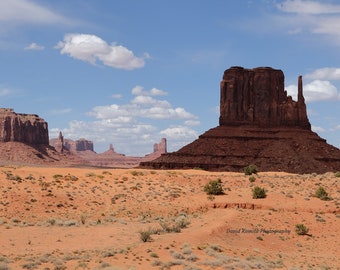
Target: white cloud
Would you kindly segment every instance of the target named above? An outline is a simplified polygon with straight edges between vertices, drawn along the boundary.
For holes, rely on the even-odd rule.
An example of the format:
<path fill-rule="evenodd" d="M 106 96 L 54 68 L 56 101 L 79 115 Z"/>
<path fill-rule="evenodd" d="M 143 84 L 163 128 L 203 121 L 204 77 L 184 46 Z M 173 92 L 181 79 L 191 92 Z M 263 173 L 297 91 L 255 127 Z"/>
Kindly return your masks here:
<path fill-rule="evenodd" d="M 169 137 L 171 142 L 168 148 L 175 150 L 197 138 L 197 132 L 190 127 L 199 124 L 198 118 L 184 109 L 179 107 L 173 107 L 171 103 L 166 100 L 158 99 L 149 95 L 166 95 L 166 91 L 156 91 L 152 89 L 147 91 L 140 87 L 134 87 L 131 92 L 133 98 L 127 104 L 115 104 L 94 107 L 88 114 L 96 119 L 90 122 L 78 121 L 72 121 L 66 129 L 62 130 L 65 138 L 78 139 L 82 137 L 94 141 L 95 147 L 101 144 L 108 144 L 113 143 L 115 148 L 121 153 L 129 155 L 137 155 L 142 156 L 152 151 L 152 145 L 157 142 L 163 137 Z M 51 133 L 50 137 L 57 136 L 59 131 L 58 132 Z"/>
<path fill-rule="evenodd" d="M 147 54 L 142 57 L 136 57 L 133 52 L 122 46 L 114 43 L 109 44 L 101 38 L 94 35 L 84 34 L 66 34 L 63 41 L 61 41 L 57 44 L 55 48 L 60 49 L 61 54 L 66 54 L 76 59 L 91 63 L 91 64 L 95 65 L 97 61 L 101 61 L 104 65 L 115 68 L 121 69 L 130 70 L 143 67 L 145 63 L 144 59 L 149 57 Z"/>
<path fill-rule="evenodd" d="M 70 23 L 70 20 L 62 16 L 57 14 L 56 12 L 37 4 L 27 0 L 0 0 L 0 22 L 21 23 L 49 24 L 53 23 L 54 24 L 66 24 Z"/>
<path fill-rule="evenodd" d="M 127 116 L 137 118 L 145 118 L 163 120 L 169 119 L 174 120 L 195 120 L 198 118 L 192 114 L 188 112 L 183 108 L 178 107 L 174 109 L 168 101 L 164 100 L 157 99 L 153 97 L 149 96 L 149 94 L 161 93 L 166 96 L 167 92 L 158 90 L 156 91 L 152 90 L 156 88 L 154 88 L 149 91 L 145 91 L 142 87 L 138 86 L 132 89 L 132 94 L 136 96 L 129 102 L 131 103 L 121 105 L 115 104 L 104 106 L 97 106 L 93 108 L 89 115 L 96 117 L 97 119 L 101 119 L 114 118 L 120 116 Z"/>
<path fill-rule="evenodd" d="M 320 101 L 331 100 L 340 100 L 340 93 L 334 85 L 332 85 L 329 81 L 315 80 L 303 86 L 303 94 L 305 98 L 306 102 Z M 297 86 L 295 85 L 290 85 L 286 87 L 286 88 L 288 95 L 290 95 L 294 98 L 297 94 Z"/>
<path fill-rule="evenodd" d="M 135 95 L 153 96 L 160 96 L 167 95 L 167 92 L 164 91 L 156 88 L 153 88 L 149 91 L 145 91 L 143 87 L 138 85 L 132 89 L 132 94 Z"/>
<path fill-rule="evenodd" d="M 310 79 L 327 80 L 340 80 L 340 68 L 335 68 L 325 67 L 327 68 L 323 68 L 317 69 L 311 73 L 305 75 L 305 77 Z"/>
<path fill-rule="evenodd" d="M 184 122 L 186 124 L 184 125 L 191 126 L 195 126 L 200 125 L 200 121 L 198 120 L 188 120 Z"/>
<path fill-rule="evenodd" d="M 340 4 L 329 4 L 319 1 L 288 0 L 287 0 L 275 6 L 283 13 L 283 16 L 279 15 L 275 17 L 280 21 L 280 26 L 283 25 L 291 27 L 288 33 L 293 34 L 300 34 L 306 31 L 312 34 L 323 35 L 335 44 L 340 44 L 340 17 L 337 15 L 340 14 Z"/>
<path fill-rule="evenodd" d="M 46 48 L 43 46 L 39 45 L 35 43 L 31 43 L 31 44 L 25 47 L 24 49 L 27 50 L 43 50 Z"/>
<path fill-rule="evenodd" d="M 281 10 L 285 12 L 291 13 L 306 14 L 329 14 L 340 13 L 340 5 L 336 5 L 323 3 L 317 1 L 299 0 L 287 0 L 279 4 L 277 4 L 277 7 Z"/>

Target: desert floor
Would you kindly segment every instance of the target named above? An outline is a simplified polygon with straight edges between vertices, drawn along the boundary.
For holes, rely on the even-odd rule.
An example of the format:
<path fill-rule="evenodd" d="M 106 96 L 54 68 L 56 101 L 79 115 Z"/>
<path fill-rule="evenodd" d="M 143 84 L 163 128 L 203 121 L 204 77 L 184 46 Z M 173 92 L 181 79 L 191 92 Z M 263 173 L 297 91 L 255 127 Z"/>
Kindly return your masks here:
<path fill-rule="evenodd" d="M 259 172 L 252 183 L 244 173 L 210 172 L 199 170 L 168 170 L 73 168 L 14 167 L 0 167 L 0 269 L 199 269 L 340 269 L 340 179 L 335 173 L 300 175 L 271 172 Z M 221 179 L 225 195 L 209 196 L 202 190 L 208 181 Z M 257 185 L 267 190 L 267 197 L 263 199 L 252 199 L 252 190 Z M 321 186 L 329 193 L 330 200 L 321 200 L 314 196 L 316 189 Z M 295 231 L 296 224 L 303 224 L 309 228 L 308 235 L 298 235 Z"/>

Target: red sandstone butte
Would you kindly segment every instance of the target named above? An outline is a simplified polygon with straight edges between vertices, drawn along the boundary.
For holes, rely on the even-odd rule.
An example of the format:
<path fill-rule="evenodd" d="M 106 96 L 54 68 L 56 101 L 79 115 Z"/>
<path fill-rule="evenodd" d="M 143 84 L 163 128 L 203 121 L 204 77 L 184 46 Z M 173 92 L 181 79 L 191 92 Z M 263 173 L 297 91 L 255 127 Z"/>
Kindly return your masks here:
<path fill-rule="evenodd" d="M 210 129 L 193 142 L 185 146 L 176 152 L 163 154 L 158 158 L 149 162 L 141 162 L 139 166 L 157 169 L 173 169 L 200 168 L 213 171 L 242 171 L 244 167 L 254 163 L 260 171 L 282 171 L 292 173 L 322 173 L 340 170 L 340 149 L 330 145 L 311 130 L 311 126 L 307 116 L 306 106 L 303 94 L 302 76 L 298 77 L 298 100 L 294 101 L 284 89 L 284 75 L 282 71 L 268 67 L 262 67 L 251 69 L 247 69 L 240 67 L 231 67 L 224 72 L 220 87 L 220 109 L 219 126 Z"/>

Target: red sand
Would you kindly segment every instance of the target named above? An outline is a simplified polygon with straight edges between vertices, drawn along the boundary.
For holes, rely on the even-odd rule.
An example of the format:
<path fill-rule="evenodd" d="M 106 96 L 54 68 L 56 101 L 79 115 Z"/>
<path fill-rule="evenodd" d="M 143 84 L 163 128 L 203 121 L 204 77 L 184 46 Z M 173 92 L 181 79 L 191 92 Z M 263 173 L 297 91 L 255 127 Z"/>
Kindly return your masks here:
<path fill-rule="evenodd" d="M 0 269 L 230 269 L 280 269 L 335 269 L 340 267 L 340 207 L 340 178 L 331 173 L 320 175 L 300 175 L 280 173 L 258 173 L 254 184 L 243 173 L 217 173 L 198 170 L 163 171 L 120 169 L 11 167 L 0 167 Z M 205 184 L 218 178 L 222 179 L 225 195 L 209 196 L 202 190 Z M 253 199 L 251 189 L 257 185 L 267 190 L 267 197 L 263 199 Z M 323 186 L 333 200 L 324 201 L 313 196 L 318 186 Z M 296 235 L 294 226 L 301 223 L 309 228 L 308 235 Z M 140 232 L 153 231 L 150 241 L 142 242 Z M 175 224 L 181 232 L 165 232 L 164 227 L 171 228 Z"/>

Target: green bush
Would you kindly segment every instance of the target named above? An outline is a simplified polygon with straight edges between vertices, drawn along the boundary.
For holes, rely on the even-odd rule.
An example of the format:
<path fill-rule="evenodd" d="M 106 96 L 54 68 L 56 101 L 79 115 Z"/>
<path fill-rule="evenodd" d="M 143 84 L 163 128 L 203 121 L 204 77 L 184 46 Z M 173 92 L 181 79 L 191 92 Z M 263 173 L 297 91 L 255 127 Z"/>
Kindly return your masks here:
<path fill-rule="evenodd" d="M 245 175 L 248 175 L 257 174 L 258 170 L 257 172 L 257 166 L 253 164 L 249 165 L 245 167 L 244 166 L 244 171 Z"/>
<path fill-rule="evenodd" d="M 265 189 L 257 186 L 252 189 L 252 194 L 254 199 L 264 198 L 266 197 L 266 193 Z"/>
<path fill-rule="evenodd" d="M 212 180 L 207 184 L 204 187 L 204 192 L 205 192 L 209 195 L 220 195 L 224 194 L 222 184 L 222 182 L 220 178 L 216 179 L 218 180 Z"/>
<path fill-rule="evenodd" d="M 249 179 L 249 180 L 251 183 L 255 182 L 256 178 L 254 176 L 250 176 Z"/>
<path fill-rule="evenodd" d="M 296 224 L 295 227 L 295 232 L 299 235 L 304 235 L 308 234 L 309 228 L 308 228 L 303 224 Z"/>
<path fill-rule="evenodd" d="M 336 177 L 340 177 L 340 171 L 337 171 L 334 176 Z"/>
<path fill-rule="evenodd" d="M 329 196 L 328 198 L 328 193 L 326 191 L 323 187 L 320 187 L 316 190 L 315 195 L 316 197 L 322 200 L 329 200 L 330 198 Z"/>

